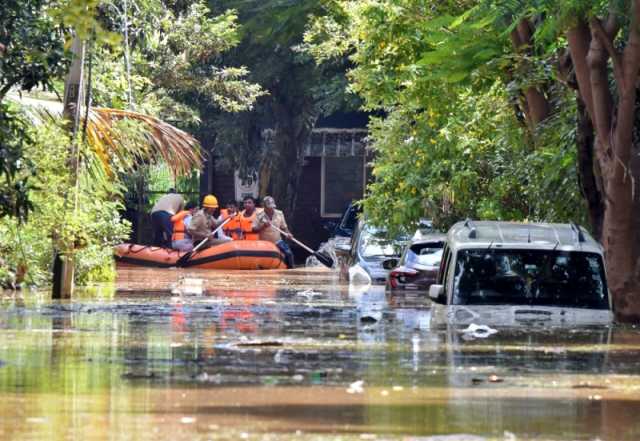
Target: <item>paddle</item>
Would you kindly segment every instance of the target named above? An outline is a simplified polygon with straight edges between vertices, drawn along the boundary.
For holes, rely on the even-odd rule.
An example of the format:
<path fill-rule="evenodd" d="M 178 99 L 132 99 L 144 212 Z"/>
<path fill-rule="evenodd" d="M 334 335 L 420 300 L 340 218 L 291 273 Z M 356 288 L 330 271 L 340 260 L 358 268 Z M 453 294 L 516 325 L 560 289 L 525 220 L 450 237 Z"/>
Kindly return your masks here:
<path fill-rule="evenodd" d="M 176 266 L 185 266 L 185 265 L 197 251 L 203 247 L 203 245 L 225 225 L 233 218 L 229 217 L 220 225 L 208 236 L 197 245 L 193 250 L 186 253 L 182 256 L 176 261 Z"/>
<path fill-rule="evenodd" d="M 290 234 L 285 232 L 274 225 L 270 223 L 270 226 L 283 235 L 288 235 L 292 241 L 313 255 L 324 265 L 332 269 L 334 263 L 333 259 L 329 256 L 325 254 L 318 251 L 315 251 L 295 238 Z"/>

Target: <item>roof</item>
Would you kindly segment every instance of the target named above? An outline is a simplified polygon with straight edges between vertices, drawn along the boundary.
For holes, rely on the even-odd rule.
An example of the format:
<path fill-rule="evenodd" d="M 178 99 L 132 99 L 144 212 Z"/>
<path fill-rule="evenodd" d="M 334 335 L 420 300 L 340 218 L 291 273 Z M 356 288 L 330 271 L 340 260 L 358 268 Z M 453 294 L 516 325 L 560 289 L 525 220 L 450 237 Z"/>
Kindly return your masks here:
<path fill-rule="evenodd" d="M 531 223 L 506 222 L 498 221 L 477 221 L 467 220 L 453 225 L 446 236 L 450 245 L 457 248 L 479 246 L 510 246 L 520 248 L 545 249 L 559 249 L 567 251 L 576 250 L 602 253 L 602 248 L 583 227 L 573 224 Z"/>

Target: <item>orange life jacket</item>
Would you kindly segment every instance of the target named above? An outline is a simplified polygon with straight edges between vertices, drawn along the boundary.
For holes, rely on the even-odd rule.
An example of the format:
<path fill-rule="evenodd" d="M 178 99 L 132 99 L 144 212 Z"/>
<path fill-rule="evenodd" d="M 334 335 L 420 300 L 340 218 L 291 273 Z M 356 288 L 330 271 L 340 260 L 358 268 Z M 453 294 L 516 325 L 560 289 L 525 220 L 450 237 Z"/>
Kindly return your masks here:
<path fill-rule="evenodd" d="M 259 240 L 259 233 L 252 233 L 253 225 L 255 219 L 257 214 L 256 209 L 251 216 L 245 218 L 245 212 L 244 210 L 235 218 L 237 218 L 239 225 L 243 233 L 243 240 Z M 231 224 L 233 221 L 230 221 Z"/>
<path fill-rule="evenodd" d="M 240 235 L 233 230 L 241 229 L 240 223 L 238 218 L 239 214 L 237 211 L 234 215 L 230 215 L 228 209 L 221 210 L 222 221 L 224 221 L 231 216 L 232 218 L 228 223 L 224 225 L 223 230 L 225 234 L 230 237 L 234 240 L 241 240 Z"/>
<path fill-rule="evenodd" d="M 191 214 L 190 211 L 183 210 L 179 212 L 171 217 L 171 221 L 173 224 L 173 228 L 172 241 L 176 241 L 180 240 L 185 239 L 186 227 L 185 229 L 184 220 L 186 216 Z"/>

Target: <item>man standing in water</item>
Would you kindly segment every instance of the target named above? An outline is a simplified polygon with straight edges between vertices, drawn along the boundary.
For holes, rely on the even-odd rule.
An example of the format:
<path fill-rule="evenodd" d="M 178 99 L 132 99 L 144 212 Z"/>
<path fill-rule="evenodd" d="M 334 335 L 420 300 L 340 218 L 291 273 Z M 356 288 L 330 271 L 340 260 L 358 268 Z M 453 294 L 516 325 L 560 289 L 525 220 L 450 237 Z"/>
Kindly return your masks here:
<path fill-rule="evenodd" d="M 263 211 L 257 214 L 254 223 L 253 230 L 259 232 L 259 239 L 272 242 L 277 245 L 280 250 L 284 254 L 288 268 L 293 268 L 294 264 L 293 254 L 289 246 L 283 238 L 281 233 L 273 227 L 276 227 L 285 233 L 285 238 L 289 238 L 290 235 L 283 212 L 276 209 L 276 204 L 274 198 L 270 196 L 266 196 L 263 201 Z"/>
<path fill-rule="evenodd" d="M 175 189 L 172 188 L 167 195 L 162 196 L 153 207 L 151 211 L 151 218 L 153 234 L 153 245 L 156 246 L 170 248 L 173 231 L 173 225 L 171 221 L 171 217 L 183 210 L 184 204 L 184 200 L 182 196 L 176 193 Z"/>

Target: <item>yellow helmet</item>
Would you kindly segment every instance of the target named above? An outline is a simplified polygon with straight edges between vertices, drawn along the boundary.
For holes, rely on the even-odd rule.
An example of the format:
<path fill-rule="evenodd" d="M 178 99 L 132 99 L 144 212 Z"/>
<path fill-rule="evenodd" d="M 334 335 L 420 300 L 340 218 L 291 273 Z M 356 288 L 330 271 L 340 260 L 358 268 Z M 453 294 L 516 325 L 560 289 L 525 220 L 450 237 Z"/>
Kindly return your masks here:
<path fill-rule="evenodd" d="M 216 197 L 212 195 L 206 195 L 204 198 L 203 203 L 203 207 L 208 208 L 218 208 L 218 201 Z"/>

